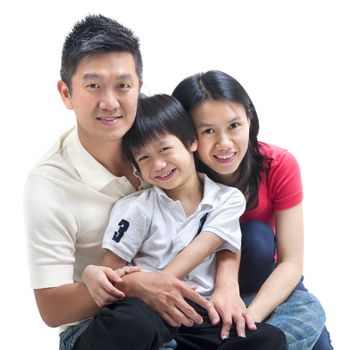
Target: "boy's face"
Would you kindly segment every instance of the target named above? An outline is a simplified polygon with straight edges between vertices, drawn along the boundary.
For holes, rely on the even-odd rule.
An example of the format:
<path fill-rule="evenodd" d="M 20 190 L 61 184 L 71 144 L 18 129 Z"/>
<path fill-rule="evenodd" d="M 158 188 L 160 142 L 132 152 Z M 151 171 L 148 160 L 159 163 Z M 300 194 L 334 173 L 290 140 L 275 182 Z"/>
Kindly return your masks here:
<path fill-rule="evenodd" d="M 85 146 L 93 144 L 97 141 L 110 141 L 121 140 L 125 133 L 129 130 L 135 118 L 137 106 L 137 101 L 141 84 L 136 72 L 134 57 L 130 53 L 124 52 L 110 52 L 112 53 L 99 54 L 84 57 L 79 63 L 75 72 L 72 77 L 72 87 L 70 92 L 62 81 L 58 82 L 58 87 L 66 107 L 75 111 L 77 122 L 78 132 L 80 139 Z"/>
<path fill-rule="evenodd" d="M 148 183 L 155 185 L 166 191 L 176 189 L 189 183 L 192 179 L 197 178 L 194 162 L 193 152 L 197 149 L 197 142 L 195 141 L 188 150 L 176 136 L 169 134 L 167 134 L 151 141 L 143 148 L 132 153 L 137 163 L 143 177 Z"/>

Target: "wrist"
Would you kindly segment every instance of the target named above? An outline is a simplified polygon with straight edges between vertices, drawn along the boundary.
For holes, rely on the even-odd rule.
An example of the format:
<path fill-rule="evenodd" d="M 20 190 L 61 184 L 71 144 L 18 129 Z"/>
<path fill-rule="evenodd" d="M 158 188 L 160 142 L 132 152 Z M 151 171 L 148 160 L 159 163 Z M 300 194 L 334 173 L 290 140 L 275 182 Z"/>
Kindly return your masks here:
<path fill-rule="evenodd" d="M 216 280 L 215 287 L 215 289 L 228 289 L 238 293 L 239 295 L 239 285 L 237 280 L 229 279 L 219 279 L 221 280 Z"/>

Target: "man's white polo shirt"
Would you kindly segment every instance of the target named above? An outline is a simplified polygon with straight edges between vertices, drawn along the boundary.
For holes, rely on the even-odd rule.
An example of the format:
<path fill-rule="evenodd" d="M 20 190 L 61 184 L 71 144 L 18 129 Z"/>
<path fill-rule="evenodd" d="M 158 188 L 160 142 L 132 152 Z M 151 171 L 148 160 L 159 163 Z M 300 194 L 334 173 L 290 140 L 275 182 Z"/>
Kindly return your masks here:
<path fill-rule="evenodd" d="M 81 274 L 86 265 L 91 264 L 99 265 L 103 254 L 101 243 L 112 207 L 117 200 L 136 191 L 126 177 L 116 177 L 112 174 L 87 152 L 80 142 L 75 129 L 63 135 L 60 139 L 31 172 L 27 180 L 25 188 L 25 202 L 26 224 L 28 239 L 30 278 L 32 288 L 48 288 L 81 281 Z"/>
<path fill-rule="evenodd" d="M 223 238 L 225 242 L 218 250 L 227 249 L 236 252 L 240 250 L 241 236 L 239 218 L 245 209 L 245 200 L 243 195 L 238 189 L 222 185 L 214 182 L 204 175 L 200 174 L 201 179 L 204 183 L 204 193 L 203 198 L 196 211 L 187 218 L 180 202 L 171 200 L 161 189 L 154 187 L 130 195 L 117 202 L 113 208 L 108 226 L 105 233 L 102 246 L 110 250 L 129 263 L 140 266 L 147 271 L 160 271 L 202 231 L 209 231 Z M 216 269 L 215 254 L 213 254 L 187 276 L 186 281 L 198 285 L 197 291 L 204 296 L 210 296 L 214 288 Z"/>

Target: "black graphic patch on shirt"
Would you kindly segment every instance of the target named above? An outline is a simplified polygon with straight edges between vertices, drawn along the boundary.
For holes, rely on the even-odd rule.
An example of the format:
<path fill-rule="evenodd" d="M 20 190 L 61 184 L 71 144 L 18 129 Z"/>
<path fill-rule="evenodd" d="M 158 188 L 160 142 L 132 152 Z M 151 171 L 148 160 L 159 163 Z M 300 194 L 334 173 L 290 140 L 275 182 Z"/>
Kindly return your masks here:
<path fill-rule="evenodd" d="M 128 229 L 130 225 L 129 221 L 123 219 L 118 223 L 119 227 L 118 231 L 115 231 L 112 239 L 117 243 L 119 243 L 122 238 L 123 237 L 125 233 Z"/>
<path fill-rule="evenodd" d="M 196 236 L 201 232 L 205 222 L 209 213 L 205 213 L 207 214 L 204 214 L 200 220 L 200 223 L 199 228 L 196 234 Z"/>

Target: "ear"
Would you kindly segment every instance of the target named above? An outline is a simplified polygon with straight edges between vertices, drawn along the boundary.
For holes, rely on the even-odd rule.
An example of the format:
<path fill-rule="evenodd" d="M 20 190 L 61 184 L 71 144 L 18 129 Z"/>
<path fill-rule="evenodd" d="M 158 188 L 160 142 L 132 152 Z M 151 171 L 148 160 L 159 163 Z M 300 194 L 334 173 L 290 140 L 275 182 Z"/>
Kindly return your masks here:
<path fill-rule="evenodd" d="M 197 149 L 198 145 L 198 141 L 196 140 L 194 140 L 190 147 L 190 151 L 193 152 L 195 152 Z"/>
<path fill-rule="evenodd" d="M 59 80 L 57 84 L 57 87 L 62 100 L 65 105 L 67 109 L 73 109 L 73 105 L 70 94 L 68 86 L 61 80 Z"/>

